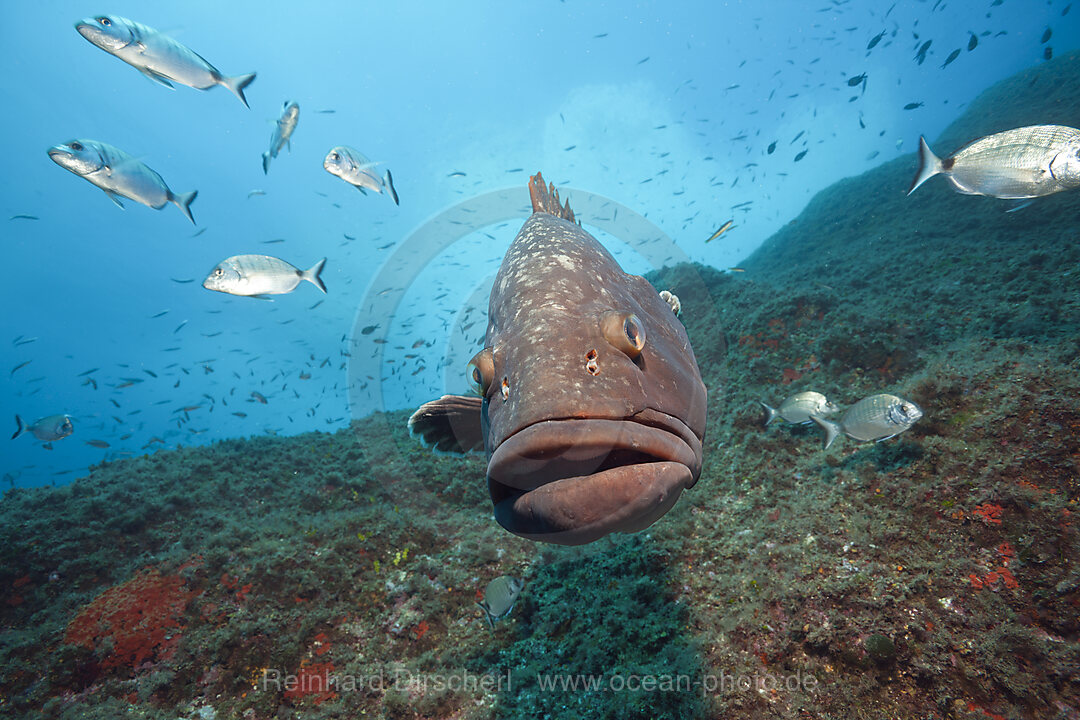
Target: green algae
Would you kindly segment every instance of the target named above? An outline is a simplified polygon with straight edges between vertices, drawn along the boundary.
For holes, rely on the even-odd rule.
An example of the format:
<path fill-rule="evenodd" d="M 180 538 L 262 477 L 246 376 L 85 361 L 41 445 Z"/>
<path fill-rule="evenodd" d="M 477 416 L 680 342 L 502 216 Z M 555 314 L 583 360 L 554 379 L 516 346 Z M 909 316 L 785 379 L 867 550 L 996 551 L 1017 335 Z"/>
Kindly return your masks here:
<path fill-rule="evenodd" d="M 647 538 L 635 537 L 600 543 L 584 550 L 558 548 L 543 551 L 528 579 L 528 593 L 519 603 L 516 623 L 505 645 L 479 660 L 485 665 L 509 668 L 513 691 L 500 696 L 496 714 L 501 717 L 538 717 L 570 713 L 578 717 L 622 717 L 682 718 L 699 716 L 705 707 L 698 684 L 705 673 L 694 641 L 683 633 L 688 619 L 687 600 L 673 588 L 672 565 L 677 560 Z"/>

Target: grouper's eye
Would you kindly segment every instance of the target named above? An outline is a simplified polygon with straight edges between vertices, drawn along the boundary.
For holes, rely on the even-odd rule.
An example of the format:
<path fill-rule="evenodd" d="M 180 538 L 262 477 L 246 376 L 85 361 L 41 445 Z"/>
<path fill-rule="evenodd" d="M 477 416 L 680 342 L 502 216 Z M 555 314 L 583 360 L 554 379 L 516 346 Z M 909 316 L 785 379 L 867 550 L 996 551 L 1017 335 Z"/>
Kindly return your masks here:
<path fill-rule="evenodd" d="M 469 362 L 467 368 L 467 377 L 471 387 L 482 396 L 486 395 L 494 379 L 494 370 L 493 355 L 490 348 L 486 348 L 476 354 Z"/>
<path fill-rule="evenodd" d="M 646 338 L 644 326 L 635 314 L 625 312 L 611 311 L 604 314 L 601 319 L 601 329 L 609 343 L 632 359 L 636 359 L 640 354 L 645 346 Z"/>
<path fill-rule="evenodd" d="M 111 20 L 107 17 L 102 17 L 98 18 L 98 22 L 103 26 L 108 27 L 112 25 Z"/>
<path fill-rule="evenodd" d="M 81 143 L 77 142 L 71 142 L 69 146 L 71 149 L 77 152 L 81 151 L 85 148 Z"/>

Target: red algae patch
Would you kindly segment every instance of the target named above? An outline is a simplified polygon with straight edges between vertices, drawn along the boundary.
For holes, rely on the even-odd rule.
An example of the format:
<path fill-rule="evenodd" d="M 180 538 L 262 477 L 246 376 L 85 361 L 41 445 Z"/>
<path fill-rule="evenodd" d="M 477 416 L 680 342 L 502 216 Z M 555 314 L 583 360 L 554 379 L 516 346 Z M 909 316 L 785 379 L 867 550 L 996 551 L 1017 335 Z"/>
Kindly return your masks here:
<path fill-rule="evenodd" d="M 65 642 L 104 653 L 100 665 L 106 669 L 136 669 L 144 663 L 168 659 L 175 650 L 181 635 L 183 614 L 195 593 L 185 587 L 185 579 L 177 575 L 162 575 L 157 569 L 145 568 L 125 582 L 104 591 L 82 609 L 68 625 L 65 634 Z"/>

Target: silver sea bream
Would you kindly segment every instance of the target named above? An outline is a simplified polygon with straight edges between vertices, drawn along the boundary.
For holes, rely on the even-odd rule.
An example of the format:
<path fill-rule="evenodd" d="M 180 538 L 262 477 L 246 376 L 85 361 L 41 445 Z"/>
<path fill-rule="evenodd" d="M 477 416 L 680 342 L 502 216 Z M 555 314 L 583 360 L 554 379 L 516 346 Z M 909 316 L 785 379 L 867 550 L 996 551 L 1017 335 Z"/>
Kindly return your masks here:
<path fill-rule="evenodd" d="M 50 442 L 70 436 L 74 431 L 71 416 L 64 414 L 49 416 L 41 418 L 28 425 L 16 413 L 15 420 L 18 427 L 12 437 L 14 439 L 27 432 L 31 433 L 36 439 L 42 442 Z"/>
<path fill-rule="evenodd" d="M 218 264 L 209 274 L 202 284 L 204 288 L 215 291 L 240 296 L 261 296 L 290 293 L 304 280 L 310 282 L 324 293 L 328 292 L 320 276 L 326 261 L 325 257 L 308 270 L 301 270 L 286 261 L 270 256 L 250 254 L 230 257 Z"/>
<path fill-rule="evenodd" d="M 818 414 L 811 414 L 810 418 L 826 431 L 825 448 L 829 447 L 838 435 L 843 434 L 863 442 L 886 440 L 907 430 L 923 416 L 923 412 L 915 403 L 894 395 L 882 393 L 869 396 L 847 409 L 838 421 L 827 420 Z"/>
<path fill-rule="evenodd" d="M 276 122 L 268 150 L 262 154 L 262 163 L 264 174 L 267 174 L 271 159 L 277 157 L 282 147 L 287 145 L 291 151 L 291 136 L 297 127 L 299 116 L 299 107 L 296 102 L 287 100 L 284 104 L 281 115 Z"/>
<path fill-rule="evenodd" d="M 765 426 L 769 425 L 778 419 L 790 424 L 806 424 L 812 422 L 811 415 L 827 416 L 838 411 L 838 407 L 827 399 L 825 395 L 814 391 L 807 391 L 794 394 L 783 401 L 778 408 L 774 408 L 762 401 L 758 401 L 767 414 Z"/>
<path fill-rule="evenodd" d="M 505 575 L 496 578 L 489 583 L 485 589 L 482 601 L 476 603 L 484 612 L 490 628 L 494 629 L 494 622 L 507 616 L 512 610 L 517 599 L 524 587 L 524 581 L 511 576 Z"/>
<path fill-rule="evenodd" d="M 155 209 L 160 209 L 170 202 L 176 205 L 193 224 L 195 223 L 190 206 L 197 196 L 198 190 L 185 193 L 174 193 L 157 172 L 122 150 L 106 143 L 88 139 L 75 139 L 63 144 L 54 146 L 48 150 L 49 157 L 62 167 L 102 189 L 112 201 L 122 208 L 121 197 L 130 199 Z"/>
<path fill-rule="evenodd" d="M 381 178 L 377 173 L 376 168 L 380 163 L 371 161 L 356 149 L 346 146 L 336 146 L 328 152 L 323 164 L 325 170 L 357 188 L 365 195 L 367 190 L 388 194 L 397 205 L 400 199 L 393 184 L 393 178 L 388 168 Z"/>
<path fill-rule="evenodd" d="M 979 138 L 943 159 L 933 154 L 924 137 L 920 136 L 919 167 L 907 195 L 936 174 L 946 175 L 957 191 L 963 194 L 982 195 L 1003 199 L 1028 199 L 1047 195 L 1080 186 L 1080 130 L 1060 125 L 1037 125 L 1014 129 Z"/>
<path fill-rule="evenodd" d="M 202 57 L 174 39 L 150 27 L 117 15 L 100 15 L 84 19 L 75 25 L 78 32 L 92 44 L 133 66 L 153 81 L 171 88 L 175 82 L 203 91 L 219 84 L 237 96 L 247 108 L 248 104 L 243 90 L 255 80 L 256 73 L 227 77 Z"/>

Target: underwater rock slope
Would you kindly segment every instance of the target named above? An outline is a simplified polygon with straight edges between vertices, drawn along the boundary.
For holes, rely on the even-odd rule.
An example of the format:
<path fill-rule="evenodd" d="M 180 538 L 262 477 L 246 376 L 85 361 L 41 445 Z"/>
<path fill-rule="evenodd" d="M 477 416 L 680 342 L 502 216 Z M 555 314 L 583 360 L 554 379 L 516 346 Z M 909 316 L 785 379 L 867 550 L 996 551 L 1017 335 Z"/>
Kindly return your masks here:
<path fill-rule="evenodd" d="M 1080 711 L 1078 500 L 1080 496 L 1080 193 L 1059 193 L 1012 214 L 1000 200 L 958 195 L 939 178 L 905 198 L 916 160 L 910 155 L 831 187 L 732 274 L 684 264 L 649 279 L 675 292 L 710 395 L 702 478 L 669 515 L 645 532 L 580 548 L 543 547 L 505 533 L 492 519 L 480 459 L 433 457 L 407 437 L 404 412 L 372 416 L 339 433 L 233 441 L 110 463 L 66 487 L 9 491 L 0 505 L 0 712 L 9 716 L 174 718 L 421 717 L 1072 718 Z M 1077 123 L 1080 59 L 1075 53 L 1026 71 L 986 92 L 933 146 L 944 152 L 982 134 L 1030 123 Z M 841 439 L 825 452 L 817 426 L 763 426 L 759 399 L 773 404 L 802 389 L 821 391 L 843 408 L 875 392 L 892 392 L 917 402 L 926 416 L 903 435 L 876 445 Z M 489 581 L 506 574 L 527 582 L 514 611 L 491 630 L 476 603 Z"/>
<path fill-rule="evenodd" d="M 771 717 L 1075 717 L 1080 706 L 1076 686 L 1079 586 L 1076 505 L 1080 490 L 1080 362 L 1080 193 L 1060 193 L 1011 214 L 1003 201 L 957 194 L 942 181 L 904 197 L 916 164 L 910 155 L 831 187 L 742 264 L 747 272 L 723 275 L 698 268 L 676 267 L 654 281 L 681 294 L 686 322 L 710 390 L 709 454 L 702 480 L 710 489 L 677 539 L 694 637 L 703 643 L 706 668 L 739 668 L 747 677 L 813 675 L 820 683 L 814 692 L 728 693 L 719 698 L 720 708 Z M 843 408 L 873 392 L 893 392 L 917 402 L 927 415 L 904 435 L 881 444 L 859 445 L 849 441 L 822 453 L 820 429 L 800 426 L 763 428 L 759 399 L 773 404 L 803 389 L 821 391 Z M 1005 81 L 983 95 L 934 145 L 949 150 L 978 135 L 1036 122 L 1077 122 L 1080 100 L 1071 90 L 1080 73 L 1075 53 Z M 681 289 L 697 276 L 708 286 L 710 306 Z"/>

